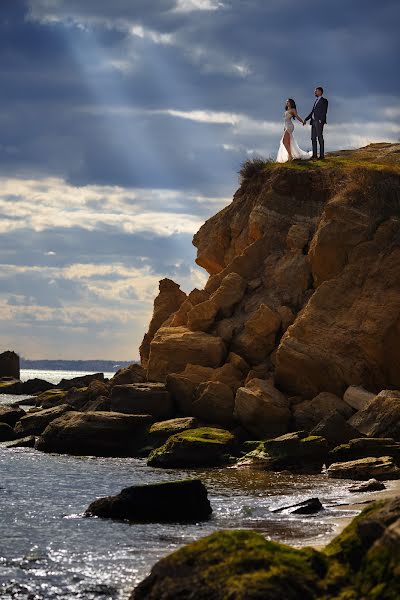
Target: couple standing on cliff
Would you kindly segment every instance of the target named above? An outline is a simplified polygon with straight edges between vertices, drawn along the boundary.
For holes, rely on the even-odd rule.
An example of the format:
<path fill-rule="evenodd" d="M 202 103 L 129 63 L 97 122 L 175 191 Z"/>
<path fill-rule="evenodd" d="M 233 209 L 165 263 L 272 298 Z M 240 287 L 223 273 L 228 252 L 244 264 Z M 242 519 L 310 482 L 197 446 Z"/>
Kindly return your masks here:
<path fill-rule="evenodd" d="M 284 132 L 281 141 L 276 161 L 281 163 L 297 159 L 305 160 L 309 159 L 313 160 L 324 159 L 324 146 L 323 129 L 326 122 L 326 118 L 328 107 L 328 100 L 323 97 L 323 88 L 318 86 L 315 90 L 315 101 L 312 109 L 310 113 L 304 120 L 298 115 L 294 99 L 288 99 L 286 103 L 284 117 Z M 304 126 L 309 119 L 311 126 L 312 152 L 303 151 L 298 145 L 293 135 L 294 127 L 293 121 L 297 118 Z M 319 143 L 320 153 L 318 158 L 317 151 L 317 139 Z"/>

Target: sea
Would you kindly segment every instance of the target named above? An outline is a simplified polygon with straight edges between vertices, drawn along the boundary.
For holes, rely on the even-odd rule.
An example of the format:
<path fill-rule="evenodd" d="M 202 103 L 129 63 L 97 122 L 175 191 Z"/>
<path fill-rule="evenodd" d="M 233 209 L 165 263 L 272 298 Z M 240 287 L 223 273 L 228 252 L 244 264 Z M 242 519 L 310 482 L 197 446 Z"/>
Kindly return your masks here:
<path fill-rule="evenodd" d="M 229 468 L 166 470 L 147 467 L 145 459 L 79 457 L 46 454 L 29 448 L 7 449 L 0 445 L 0 599 L 5 600 L 126 600 L 137 583 L 147 576 L 157 560 L 187 543 L 218 530 L 242 528 L 256 530 L 267 538 L 300 547 L 308 545 L 322 546 L 334 536 L 343 517 L 356 515 L 357 511 L 344 507 L 353 497 L 348 490 L 349 482 L 329 480 L 323 475 L 310 476 L 281 473 L 277 474 Z M 205 522 L 189 524 L 133 524 L 105 519 L 82 517 L 85 510 L 95 498 L 116 494 L 123 488 L 133 485 L 181 479 L 188 477 L 200 478 L 207 487 L 213 511 L 212 518 Z M 271 512 L 276 509 L 311 497 L 318 497 L 326 508 L 316 515 L 291 515 L 289 511 Z M 37 377 L 56 384 L 62 379 L 75 377 L 83 372 L 22 370 L 21 380 Z M 23 405 L 24 396 L 0 395 L 0 405 L 18 401 Z M 105 373 L 105 377 L 111 377 L 114 373 Z"/>

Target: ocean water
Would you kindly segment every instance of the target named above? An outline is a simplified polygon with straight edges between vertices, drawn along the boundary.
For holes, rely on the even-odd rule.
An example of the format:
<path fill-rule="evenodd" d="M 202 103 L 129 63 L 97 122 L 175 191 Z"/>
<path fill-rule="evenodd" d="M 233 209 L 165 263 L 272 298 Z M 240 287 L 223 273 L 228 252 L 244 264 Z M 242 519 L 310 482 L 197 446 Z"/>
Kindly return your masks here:
<path fill-rule="evenodd" d="M 0 446 L 0 599 L 5 600 L 64 600 L 71 599 L 94 600 L 125 600 L 136 584 L 150 572 L 151 567 L 158 559 L 184 544 L 219 529 L 240 528 L 254 528 L 269 538 L 300 546 L 325 543 L 334 536 L 339 516 L 357 514 L 340 506 L 349 499 L 348 482 L 329 480 L 323 476 L 299 476 L 288 474 L 276 474 L 233 469 L 169 470 L 149 468 L 143 459 L 77 457 L 44 454 L 33 449 L 5 449 Z M 195 524 L 135 524 L 83 517 L 83 512 L 94 498 L 117 493 L 123 488 L 131 485 L 193 477 L 201 477 L 208 489 L 214 515 L 209 521 Z M 315 516 L 297 516 L 284 513 L 272 513 L 271 509 L 300 501 L 318 495 L 326 509 Z M 60 372 L 48 373 L 47 379 L 56 382 Z M 20 396 L 8 396 L 7 402 L 21 400 Z M 63 377 L 75 376 L 64 372 Z"/>

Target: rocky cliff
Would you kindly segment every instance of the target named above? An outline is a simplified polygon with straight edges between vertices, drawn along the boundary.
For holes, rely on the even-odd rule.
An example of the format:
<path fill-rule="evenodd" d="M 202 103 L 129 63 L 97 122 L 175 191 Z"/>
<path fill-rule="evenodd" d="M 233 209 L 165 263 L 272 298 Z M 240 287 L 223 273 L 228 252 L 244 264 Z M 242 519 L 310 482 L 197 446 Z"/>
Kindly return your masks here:
<path fill-rule="evenodd" d="M 357 150 L 334 153 L 323 163 L 254 164 L 243 171 L 242 182 L 230 205 L 208 220 L 192 238 L 197 250 L 197 263 L 210 273 L 204 290 L 195 289 L 186 296 L 173 281 L 162 280 L 152 320 L 141 349 L 142 362 L 149 381 L 166 381 L 178 404 L 180 413 L 202 417 L 208 414 L 216 422 L 228 421 L 234 410 L 238 411 L 244 398 L 247 407 L 266 394 L 279 422 L 290 419 L 289 410 L 294 404 L 327 392 L 341 397 L 349 385 L 362 386 L 374 393 L 400 387 L 400 144 L 381 143 Z"/>

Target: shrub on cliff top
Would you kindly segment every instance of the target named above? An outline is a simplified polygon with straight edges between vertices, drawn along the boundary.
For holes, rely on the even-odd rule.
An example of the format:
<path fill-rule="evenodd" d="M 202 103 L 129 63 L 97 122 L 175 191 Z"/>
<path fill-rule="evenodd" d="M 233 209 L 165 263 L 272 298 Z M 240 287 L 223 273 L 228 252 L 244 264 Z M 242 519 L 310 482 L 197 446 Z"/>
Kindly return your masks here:
<path fill-rule="evenodd" d="M 262 172 L 268 164 L 272 162 L 272 159 L 268 159 L 266 160 L 260 157 L 253 157 L 253 158 L 245 160 L 242 164 L 239 171 L 240 183 L 249 180 L 256 175 Z"/>

